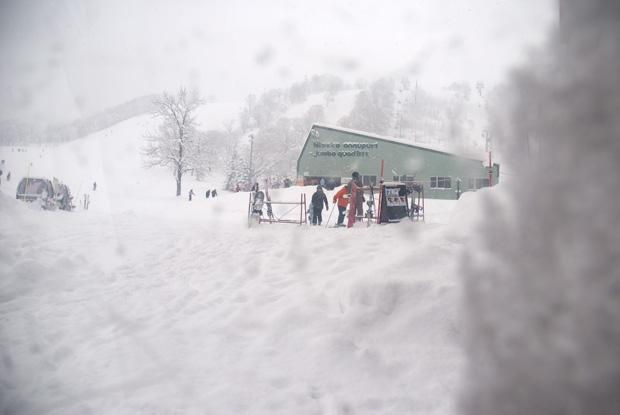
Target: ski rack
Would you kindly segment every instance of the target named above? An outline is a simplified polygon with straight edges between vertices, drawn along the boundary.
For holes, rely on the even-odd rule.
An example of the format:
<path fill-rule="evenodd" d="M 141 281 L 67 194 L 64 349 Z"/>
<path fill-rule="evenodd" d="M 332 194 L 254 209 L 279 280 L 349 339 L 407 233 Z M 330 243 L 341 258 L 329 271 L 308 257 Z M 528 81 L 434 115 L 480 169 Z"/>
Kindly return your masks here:
<path fill-rule="evenodd" d="M 364 187 L 357 187 L 357 190 L 361 190 L 364 196 L 367 200 L 363 204 L 365 211 L 364 215 L 355 215 L 355 222 L 362 222 L 367 221 L 367 227 L 373 222 L 378 223 L 378 215 L 377 204 L 376 200 L 374 196 L 374 192 L 378 192 L 380 188 L 377 186 L 366 186 Z M 365 192 L 373 190 L 373 198 L 366 198 L 370 196 Z M 373 203 L 372 207 L 368 205 L 369 200 Z"/>
<path fill-rule="evenodd" d="M 300 200 L 299 202 L 285 202 L 265 201 L 263 209 L 265 212 L 261 216 L 258 223 L 285 223 L 301 225 L 303 224 L 307 224 L 306 205 L 306 197 L 305 193 L 301 193 Z M 281 218 L 276 217 L 273 213 L 269 217 L 265 218 L 262 216 L 266 216 L 267 208 L 270 205 L 294 205 L 291 209 L 283 214 Z M 300 209 L 300 214 L 299 219 L 284 219 L 284 217 L 293 211 L 298 205 Z M 254 200 L 254 192 L 251 192 L 249 196 L 248 211 L 248 221 L 250 220 L 250 216 L 252 212 L 252 207 Z"/>

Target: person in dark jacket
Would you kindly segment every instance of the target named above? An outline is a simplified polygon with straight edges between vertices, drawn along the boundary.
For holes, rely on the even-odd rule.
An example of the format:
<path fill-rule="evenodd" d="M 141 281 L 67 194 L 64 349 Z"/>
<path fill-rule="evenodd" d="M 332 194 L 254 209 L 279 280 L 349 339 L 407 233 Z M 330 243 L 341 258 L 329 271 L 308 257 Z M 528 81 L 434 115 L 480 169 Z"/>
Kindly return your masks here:
<path fill-rule="evenodd" d="M 365 200 L 364 194 L 362 189 L 363 185 L 358 172 L 352 172 L 352 179 L 347 185 L 349 196 L 351 193 L 352 183 L 355 183 L 358 189 L 355 196 L 356 213 L 354 214 L 357 216 L 363 216 L 363 204 Z"/>
<path fill-rule="evenodd" d="M 320 227 L 322 220 L 322 215 L 323 203 L 327 212 L 328 208 L 328 201 L 326 196 L 321 185 L 318 185 L 316 192 L 312 196 L 311 200 L 313 207 L 313 212 L 312 225 L 317 225 L 317 221 Z"/>

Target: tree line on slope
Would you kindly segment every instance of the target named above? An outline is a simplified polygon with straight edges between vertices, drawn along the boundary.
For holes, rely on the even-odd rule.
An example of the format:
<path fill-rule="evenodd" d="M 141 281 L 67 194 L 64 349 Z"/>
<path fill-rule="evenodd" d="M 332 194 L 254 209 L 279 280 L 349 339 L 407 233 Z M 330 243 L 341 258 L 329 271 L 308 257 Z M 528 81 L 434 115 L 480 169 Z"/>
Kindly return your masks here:
<path fill-rule="evenodd" d="M 249 93 L 236 119 L 225 121 L 220 129 L 202 131 L 197 128 L 193 112 L 206 102 L 196 91 L 188 91 L 182 88 L 175 94 L 152 95 L 136 99 L 85 119 L 44 129 L 12 120 L 0 124 L 0 145 L 26 145 L 30 143 L 61 143 L 76 139 L 111 126 L 126 119 L 149 112 L 163 120 L 163 124 L 153 131 L 145 131 L 144 166 L 166 166 L 173 170 L 177 183 L 177 194 L 180 194 L 183 174 L 190 173 L 200 180 L 215 174 L 225 176 L 224 188 L 249 185 L 259 177 L 266 177 L 279 181 L 295 177 L 297 159 L 312 124 L 324 122 L 330 105 L 342 90 L 359 90 L 350 113 L 337 121 L 337 126 L 419 142 L 439 145 L 457 140 L 467 128 L 467 120 L 455 102 L 468 101 L 471 89 L 466 83 L 454 83 L 447 89 L 453 93 L 453 99 L 448 102 L 425 91 L 417 85 L 413 89 L 407 78 L 398 80 L 382 78 L 369 84 L 363 79 L 358 79 L 352 87 L 336 76 L 327 74 L 311 76 L 286 88 L 269 90 L 258 97 Z M 184 100 L 196 101 L 181 122 L 162 109 L 161 104 L 177 105 Z M 309 105 L 301 117 L 291 118 L 285 116 L 292 105 L 304 104 L 309 97 L 322 94 L 321 104 Z M 168 152 L 164 157 L 164 147 Z"/>
<path fill-rule="evenodd" d="M 143 136 L 146 144 L 140 149 L 144 166 L 148 168 L 159 166 L 170 168 L 174 174 L 176 182 L 176 195 L 181 195 L 183 175 L 190 173 L 200 180 L 211 174 L 223 172 L 226 178 L 222 186 L 227 189 L 251 183 L 258 177 L 266 177 L 281 179 L 293 177 L 297 157 L 304 141 L 304 135 L 314 122 L 322 122 L 324 118 L 323 106 L 319 105 L 312 105 L 302 117 L 291 119 L 284 117 L 278 117 L 266 123 L 263 116 L 254 118 L 253 123 L 240 127 L 245 118 L 243 109 L 239 117 L 241 122 L 232 119 L 223 123 L 223 128 L 219 130 L 199 131 L 196 119 L 196 110 L 205 103 L 198 90 L 189 90 L 182 87 L 175 93 L 164 93 L 153 101 L 156 108 L 152 114 L 162 122 L 153 129 L 148 127 Z M 266 111 L 262 113 L 272 117 L 273 111 Z M 250 99 L 248 105 L 253 105 L 254 100 Z M 251 143 L 248 147 L 248 140 L 251 136 Z M 280 113 L 285 108 L 279 108 Z"/>
<path fill-rule="evenodd" d="M 183 87 L 175 94 L 165 93 L 153 101 L 157 109 L 153 114 L 164 122 L 154 131 L 147 131 L 144 135 L 147 144 L 141 149 L 145 167 L 165 166 L 173 170 L 176 181 L 176 195 L 180 195 L 183 174 L 190 173 L 200 180 L 215 173 L 226 176 L 222 188 L 230 189 L 249 186 L 259 178 L 269 178 L 279 182 L 296 176 L 296 162 L 312 124 L 325 121 L 325 106 L 317 104 L 309 106 L 303 117 L 293 118 L 284 117 L 294 100 L 298 103 L 306 100 L 310 94 L 324 92 L 323 98 L 327 107 L 345 84 L 337 78 L 327 75 L 317 76 L 300 84 L 295 84 L 289 89 L 276 89 L 268 91 L 259 97 L 248 95 L 237 118 L 224 122 L 221 130 L 198 131 L 194 112 L 205 102 L 197 91 L 188 91 Z M 349 115 L 338 120 L 339 126 L 385 135 L 389 133 L 397 116 L 395 109 L 397 83 L 390 79 L 380 79 L 358 93 L 354 106 Z M 450 114 L 445 111 L 443 102 L 435 99 L 417 87 L 415 91 L 409 91 L 406 80 L 401 80 L 398 88 L 408 94 L 415 94 L 415 107 L 401 106 L 400 120 L 406 120 L 420 112 L 441 115 L 450 123 Z M 454 84 L 450 88 L 465 97 L 463 92 L 468 90 L 461 85 Z M 411 129 L 401 127 L 399 132 L 404 132 L 404 138 L 408 140 Z M 455 128 L 445 128 L 441 131 L 454 132 Z"/>

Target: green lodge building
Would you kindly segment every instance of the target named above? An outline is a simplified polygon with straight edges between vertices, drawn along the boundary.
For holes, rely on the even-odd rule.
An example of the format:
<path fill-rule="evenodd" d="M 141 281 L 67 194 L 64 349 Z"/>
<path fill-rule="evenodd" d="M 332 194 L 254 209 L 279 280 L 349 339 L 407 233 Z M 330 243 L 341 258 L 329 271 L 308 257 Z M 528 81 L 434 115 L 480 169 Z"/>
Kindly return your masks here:
<path fill-rule="evenodd" d="M 328 190 L 349 182 L 352 172 L 358 171 L 365 186 L 378 185 L 381 178 L 381 171 L 383 162 L 383 182 L 396 181 L 411 185 L 415 182 L 423 185 L 425 198 L 438 199 L 457 199 L 463 192 L 475 190 L 497 184 L 499 175 L 499 164 L 493 164 L 489 168 L 489 160 L 485 158 L 485 153 L 481 153 L 479 157 L 464 156 L 406 141 L 344 128 L 335 127 L 319 124 L 313 124 L 297 162 L 298 184 L 309 185 L 316 185 L 323 179 Z"/>

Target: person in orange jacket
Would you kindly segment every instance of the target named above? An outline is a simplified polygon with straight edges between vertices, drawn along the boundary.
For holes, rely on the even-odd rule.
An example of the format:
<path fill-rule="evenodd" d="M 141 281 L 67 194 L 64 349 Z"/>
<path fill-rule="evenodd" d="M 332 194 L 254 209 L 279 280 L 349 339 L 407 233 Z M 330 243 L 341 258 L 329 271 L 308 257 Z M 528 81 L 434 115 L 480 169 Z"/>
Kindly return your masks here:
<path fill-rule="evenodd" d="M 349 201 L 348 187 L 345 184 L 333 197 L 333 203 L 335 204 L 337 203 L 339 214 L 336 226 L 344 226 L 344 222 L 345 214 Z"/>

